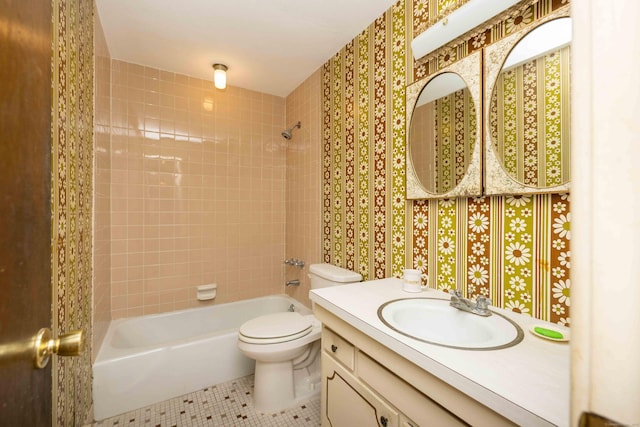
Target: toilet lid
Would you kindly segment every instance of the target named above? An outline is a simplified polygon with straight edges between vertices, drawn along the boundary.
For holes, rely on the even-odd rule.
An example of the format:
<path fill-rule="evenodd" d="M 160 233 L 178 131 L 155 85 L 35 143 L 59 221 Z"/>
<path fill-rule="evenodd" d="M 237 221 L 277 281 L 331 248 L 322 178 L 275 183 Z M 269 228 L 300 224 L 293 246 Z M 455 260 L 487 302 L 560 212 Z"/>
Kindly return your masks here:
<path fill-rule="evenodd" d="M 247 343 L 268 344 L 289 341 L 302 337 L 310 333 L 312 329 L 312 325 L 310 319 L 302 316 L 296 312 L 284 312 L 261 316 L 245 322 L 239 329 L 239 339 Z"/>

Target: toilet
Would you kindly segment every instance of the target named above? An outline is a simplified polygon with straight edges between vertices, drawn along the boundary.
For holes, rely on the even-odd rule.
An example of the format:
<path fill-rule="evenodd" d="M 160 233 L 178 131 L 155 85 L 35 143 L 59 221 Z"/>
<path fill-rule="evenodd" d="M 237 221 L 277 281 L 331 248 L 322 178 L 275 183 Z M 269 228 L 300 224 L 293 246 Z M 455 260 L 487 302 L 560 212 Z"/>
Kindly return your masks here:
<path fill-rule="evenodd" d="M 238 348 L 246 356 L 256 360 L 254 382 L 254 408 L 264 413 L 273 413 L 292 406 L 320 392 L 320 343 L 321 325 L 314 315 L 302 315 L 296 312 L 281 312 L 258 317 L 246 322 L 240 327 L 238 337 Z M 348 284 L 361 281 L 363 276 L 352 271 L 329 264 L 312 264 L 309 268 L 309 274 L 311 289 Z"/>

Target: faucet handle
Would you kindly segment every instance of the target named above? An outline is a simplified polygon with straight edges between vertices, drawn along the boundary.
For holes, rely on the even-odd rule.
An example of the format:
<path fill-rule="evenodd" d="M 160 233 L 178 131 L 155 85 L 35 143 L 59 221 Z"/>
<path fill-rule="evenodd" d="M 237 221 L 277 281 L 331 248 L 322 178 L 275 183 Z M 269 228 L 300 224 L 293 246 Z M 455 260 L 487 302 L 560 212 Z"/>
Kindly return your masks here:
<path fill-rule="evenodd" d="M 450 295 L 458 298 L 462 298 L 462 295 L 460 291 L 456 289 L 450 289 L 449 292 Z"/>
<path fill-rule="evenodd" d="M 492 303 L 491 299 L 487 297 L 483 296 L 478 296 L 476 301 L 476 305 L 478 309 L 483 310 L 487 310 L 489 305 L 493 304 Z"/>

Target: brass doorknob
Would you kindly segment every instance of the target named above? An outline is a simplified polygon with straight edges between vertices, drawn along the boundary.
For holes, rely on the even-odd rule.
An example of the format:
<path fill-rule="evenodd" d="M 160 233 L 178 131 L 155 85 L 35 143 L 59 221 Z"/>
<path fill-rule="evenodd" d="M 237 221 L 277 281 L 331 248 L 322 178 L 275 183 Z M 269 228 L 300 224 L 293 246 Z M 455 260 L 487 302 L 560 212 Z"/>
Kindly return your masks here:
<path fill-rule="evenodd" d="M 35 358 L 35 365 L 39 368 L 44 368 L 47 364 L 52 353 L 60 356 L 78 356 L 84 351 L 84 335 L 83 330 L 75 330 L 61 335 L 56 339 L 51 337 L 52 334 L 50 328 L 42 328 L 36 336 L 34 344 Z"/>

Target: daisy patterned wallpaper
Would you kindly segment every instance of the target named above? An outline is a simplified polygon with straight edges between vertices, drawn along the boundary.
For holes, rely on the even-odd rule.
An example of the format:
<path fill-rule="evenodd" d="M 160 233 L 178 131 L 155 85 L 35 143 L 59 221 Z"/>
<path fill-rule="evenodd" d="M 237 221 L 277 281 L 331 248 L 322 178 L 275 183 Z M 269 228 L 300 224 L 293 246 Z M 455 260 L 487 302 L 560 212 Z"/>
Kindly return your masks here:
<path fill-rule="evenodd" d="M 358 271 L 367 279 L 400 276 L 403 268 L 414 267 L 421 270 L 430 287 L 444 290 L 458 287 L 468 296 L 486 295 L 492 298 L 494 305 L 565 325 L 570 325 L 570 198 L 568 194 L 523 195 L 437 200 L 407 201 L 405 183 L 405 87 L 410 84 L 522 28 L 535 25 L 536 21 L 561 8 L 569 7 L 567 0 L 525 0 L 464 40 L 445 46 L 416 63 L 411 56 L 409 41 L 465 1 L 453 0 L 400 0 L 322 66 L 323 214 L 323 261 Z"/>

